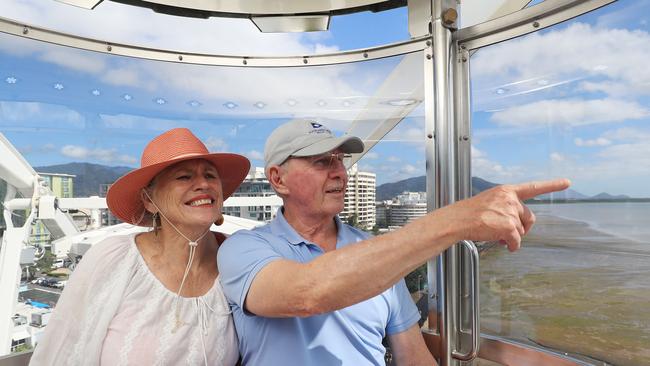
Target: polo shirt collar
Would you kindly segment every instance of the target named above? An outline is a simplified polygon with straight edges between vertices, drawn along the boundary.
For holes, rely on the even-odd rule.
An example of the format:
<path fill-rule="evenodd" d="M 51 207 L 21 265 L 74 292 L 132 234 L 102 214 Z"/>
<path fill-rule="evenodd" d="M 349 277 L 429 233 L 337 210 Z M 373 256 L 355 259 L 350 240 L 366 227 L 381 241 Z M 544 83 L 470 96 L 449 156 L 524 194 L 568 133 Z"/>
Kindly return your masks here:
<path fill-rule="evenodd" d="M 285 238 L 291 245 L 308 244 L 316 244 L 306 240 L 299 234 L 296 231 L 286 220 L 283 214 L 284 206 L 282 206 L 277 212 L 276 217 L 270 222 L 270 228 L 273 234 Z M 337 229 L 337 247 L 342 238 L 342 222 L 337 214 L 334 218 Z"/>

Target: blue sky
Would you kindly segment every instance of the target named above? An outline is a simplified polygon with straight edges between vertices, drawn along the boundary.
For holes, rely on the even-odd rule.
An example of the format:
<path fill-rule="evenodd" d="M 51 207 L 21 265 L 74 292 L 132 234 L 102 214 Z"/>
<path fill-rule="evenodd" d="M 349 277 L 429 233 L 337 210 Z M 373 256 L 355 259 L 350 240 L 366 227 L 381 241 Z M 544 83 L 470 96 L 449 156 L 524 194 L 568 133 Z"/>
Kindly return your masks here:
<path fill-rule="evenodd" d="M 0 34 L 0 129 L 34 166 L 84 161 L 109 165 L 136 166 L 145 142 L 168 128 L 188 126 L 214 151 L 231 151 L 247 155 L 254 164 L 261 167 L 264 139 L 274 127 L 292 117 L 315 117 L 341 134 L 359 121 L 371 125 L 397 109 L 388 102 L 421 95 L 422 54 L 352 64 L 302 68 L 260 69 L 197 66 L 125 58 L 60 47 Z M 604 192 L 650 198 L 650 90 L 650 69 L 645 66 L 650 55 L 649 2 L 623 1 L 547 30 L 479 50 L 472 56 L 473 140 L 473 174 L 502 184 L 565 175 L 573 180 L 575 189 L 589 195 Z M 247 19 L 187 20 L 110 2 L 103 3 L 92 12 L 51 1 L 20 1 L 0 0 L 3 16 L 48 28 L 119 42 L 186 51 L 244 55 L 299 55 L 362 48 L 408 39 L 405 8 L 378 14 L 365 13 L 333 18 L 329 31 L 306 34 L 261 34 Z M 360 161 L 360 169 L 377 173 L 378 184 L 424 174 L 423 109 L 419 107 Z"/>

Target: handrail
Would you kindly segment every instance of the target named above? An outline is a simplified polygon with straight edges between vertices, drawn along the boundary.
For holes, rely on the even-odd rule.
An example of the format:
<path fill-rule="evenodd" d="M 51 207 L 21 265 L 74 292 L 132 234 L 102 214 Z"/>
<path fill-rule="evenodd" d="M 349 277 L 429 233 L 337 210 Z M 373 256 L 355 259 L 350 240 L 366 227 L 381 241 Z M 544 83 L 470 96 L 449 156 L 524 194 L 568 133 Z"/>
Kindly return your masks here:
<path fill-rule="evenodd" d="M 479 273 L 479 258 L 478 249 L 472 241 L 464 240 L 458 243 L 461 244 L 469 251 L 470 265 L 470 290 L 471 307 L 469 307 L 471 314 L 471 347 L 469 351 L 465 353 L 454 350 L 451 352 L 453 358 L 463 361 L 468 361 L 473 360 L 478 355 L 480 336 L 479 326 L 480 322 L 478 277 Z M 463 324 L 460 320 L 456 324 Z"/>

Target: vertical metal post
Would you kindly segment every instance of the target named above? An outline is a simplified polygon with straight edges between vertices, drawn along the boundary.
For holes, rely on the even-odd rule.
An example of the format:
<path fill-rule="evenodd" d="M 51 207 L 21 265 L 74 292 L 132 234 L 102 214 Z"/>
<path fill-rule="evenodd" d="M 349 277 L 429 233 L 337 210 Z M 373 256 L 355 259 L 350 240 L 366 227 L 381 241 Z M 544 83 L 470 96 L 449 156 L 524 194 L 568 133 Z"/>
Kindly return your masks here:
<path fill-rule="evenodd" d="M 432 210 L 455 202 L 457 198 L 456 184 L 457 172 L 456 158 L 457 142 L 457 134 L 454 121 L 453 98 L 453 71 L 451 64 L 453 56 L 450 26 L 457 20 L 456 1 L 442 0 L 432 0 L 431 10 L 432 14 L 431 30 L 432 34 L 432 63 L 429 57 L 425 61 L 425 126 L 427 137 L 426 151 L 427 165 L 427 195 L 428 209 Z M 437 290 L 436 313 L 429 313 L 429 325 L 436 324 L 440 337 L 440 365 L 445 366 L 457 366 L 461 363 L 452 357 L 459 343 L 458 333 L 459 285 L 459 261 L 458 257 L 459 249 L 455 245 L 440 255 L 436 261 L 429 261 L 429 270 L 436 269 L 436 284 Z"/>

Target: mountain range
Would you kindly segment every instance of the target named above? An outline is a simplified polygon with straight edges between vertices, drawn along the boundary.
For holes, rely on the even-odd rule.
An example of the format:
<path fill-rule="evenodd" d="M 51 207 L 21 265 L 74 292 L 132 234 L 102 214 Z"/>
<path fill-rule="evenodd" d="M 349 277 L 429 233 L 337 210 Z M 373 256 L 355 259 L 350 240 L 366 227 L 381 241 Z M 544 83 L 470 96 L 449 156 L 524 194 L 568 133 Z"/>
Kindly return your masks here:
<path fill-rule="evenodd" d="M 123 166 L 109 166 L 87 163 L 67 163 L 69 164 L 35 167 L 36 172 L 70 174 L 75 175 L 73 188 L 75 197 L 85 197 L 99 194 L 99 188 L 101 184 L 111 184 L 118 178 L 133 169 Z M 426 176 L 419 176 L 406 179 L 397 182 L 381 184 L 376 189 L 376 201 L 390 200 L 405 191 L 416 192 L 426 192 Z M 586 195 L 571 189 L 566 191 L 538 196 L 541 201 L 550 199 L 559 200 L 621 200 L 631 198 L 625 195 L 613 195 L 604 192 L 593 196 Z M 472 177 L 472 195 L 477 194 L 499 184 L 477 177 Z"/>
<path fill-rule="evenodd" d="M 416 192 L 426 192 L 426 176 L 419 176 L 391 183 L 387 183 L 377 186 L 376 191 L 376 201 L 389 200 L 401 193 L 405 191 Z M 595 200 L 599 201 L 608 200 L 623 200 L 631 198 L 625 195 L 613 195 L 604 192 L 593 196 L 588 196 L 572 189 L 568 189 L 564 191 L 541 195 L 536 198 L 539 200 Z M 493 183 L 478 177 L 472 177 L 472 196 L 498 185 L 500 183 Z"/>
<path fill-rule="evenodd" d="M 73 180 L 73 191 L 74 197 L 82 197 L 95 196 L 99 195 L 99 189 L 101 184 L 109 184 L 114 182 L 118 178 L 134 168 L 120 166 L 114 167 L 88 163 L 76 163 L 58 165 L 35 167 L 36 172 L 49 173 L 69 174 L 77 176 Z"/>

